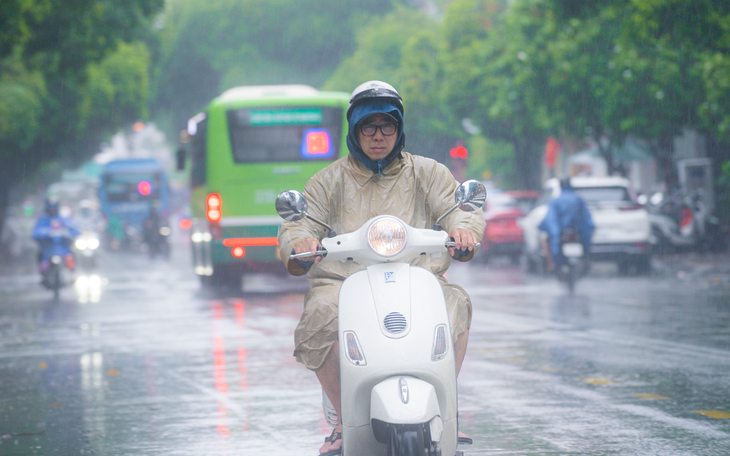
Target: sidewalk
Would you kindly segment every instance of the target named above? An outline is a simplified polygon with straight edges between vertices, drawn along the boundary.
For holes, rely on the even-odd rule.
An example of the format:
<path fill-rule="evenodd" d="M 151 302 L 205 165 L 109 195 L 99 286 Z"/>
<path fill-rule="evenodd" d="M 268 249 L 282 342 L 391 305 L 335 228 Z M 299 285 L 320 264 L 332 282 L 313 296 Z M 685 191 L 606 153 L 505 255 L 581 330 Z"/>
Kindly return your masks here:
<path fill-rule="evenodd" d="M 653 275 L 670 279 L 695 282 L 700 281 L 710 287 L 730 288 L 730 251 L 721 253 L 707 253 L 703 254 L 693 253 L 687 253 L 656 256 L 652 261 L 654 269 Z"/>

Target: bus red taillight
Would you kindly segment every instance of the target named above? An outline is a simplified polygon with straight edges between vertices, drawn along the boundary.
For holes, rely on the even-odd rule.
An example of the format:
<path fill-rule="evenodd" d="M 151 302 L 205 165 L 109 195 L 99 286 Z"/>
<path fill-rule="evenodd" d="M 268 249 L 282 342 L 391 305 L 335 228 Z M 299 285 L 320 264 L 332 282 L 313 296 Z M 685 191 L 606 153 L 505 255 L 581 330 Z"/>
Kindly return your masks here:
<path fill-rule="evenodd" d="M 209 194 L 206 200 L 207 206 L 206 216 L 210 222 L 219 222 L 222 217 L 222 199 L 218 193 Z"/>

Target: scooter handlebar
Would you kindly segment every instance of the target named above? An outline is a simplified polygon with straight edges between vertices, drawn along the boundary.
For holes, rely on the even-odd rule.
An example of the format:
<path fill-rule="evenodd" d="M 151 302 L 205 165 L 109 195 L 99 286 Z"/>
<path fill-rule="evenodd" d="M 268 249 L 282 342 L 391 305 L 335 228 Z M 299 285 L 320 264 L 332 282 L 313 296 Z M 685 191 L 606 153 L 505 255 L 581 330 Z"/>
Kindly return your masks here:
<path fill-rule="evenodd" d="M 323 248 L 318 248 L 317 252 L 314 255 L 310 252 L 306 252 L 298 254 L 294 254 L 290 255 L 289 259 L 298 259 L 316 256 L 327 257 L 327 250 Z M 445 248 L 455 247 L 456 245 L 455 241 L 451 240 L 447 240 L 445 244 Z M 477 243 L 472 247 L 479 247 L 482 243 Z"/>
<path fill-rule="evenodd" d="M 289 259 L 298 259 L 316 256 L 326 257 L 327 255 L 327 250 L 323 248 L 318 248 L 314 255 L 310 252 L 305 252 L 303 253 L 290 255 Z"/>
<path fill-rule="evenodd" d="M 446 241 L 445 246 L 447 248 L 455 247 L 455 241 L 451 240 L 447 240 L 449 241 Z M 482 244 L 478 242 L 479 243 L 474 244 L 473 248 L 474 247 L 478 247 Z"/>

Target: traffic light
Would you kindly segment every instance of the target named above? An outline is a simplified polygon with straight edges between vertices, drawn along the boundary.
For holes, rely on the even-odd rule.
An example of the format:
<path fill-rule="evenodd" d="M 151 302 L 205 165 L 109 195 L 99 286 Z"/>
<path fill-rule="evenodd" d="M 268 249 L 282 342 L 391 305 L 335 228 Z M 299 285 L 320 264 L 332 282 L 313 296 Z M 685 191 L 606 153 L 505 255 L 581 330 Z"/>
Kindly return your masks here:
<path fill-rule="evenodd" d="M 466 160 L 468 157 L 468 150 L 463 145 L 459 145 L 449 150 L 449 153 L 450 157 L 456 159 L 461 159 Z"/>

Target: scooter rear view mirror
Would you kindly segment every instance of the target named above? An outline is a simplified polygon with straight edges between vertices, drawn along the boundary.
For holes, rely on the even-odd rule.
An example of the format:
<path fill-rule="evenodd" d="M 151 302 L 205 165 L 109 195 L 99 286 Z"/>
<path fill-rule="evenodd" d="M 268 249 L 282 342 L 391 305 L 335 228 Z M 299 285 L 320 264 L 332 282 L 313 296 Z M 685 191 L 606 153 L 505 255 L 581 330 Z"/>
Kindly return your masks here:
<path fill-rule="evenodd" d="M 306 215 L 308 204 L 306 200 L 302 194 L 295 190 L 288 190 L 282 192 L 277 196 L 275 205 L 277 213 L 286 221 L 298 221 Z"/>
<path fill-rule="evenodd" d="M 469 212 L 475 211 L 484 205 L 486 198 L 486 188 L 479 182 L 475 180 L 468 180 L 461 184 L 457 189 L 455 193 L 455 201 L 461 210 Z"/>
<path fill-rule="evenodd" d="M 459 185 L 455 192 L 455 205 L 439 218 L 433 226 L 433 230 L 439 231 L 442 229 L 440 223 L 442 219 L 450 214 L 458 208 L 464 211 L 470 212 L 475 211 L 482 207 L 486 200 L 486 188 L 479 182 L 475 180 L 468 180 Z"/>
<path fill-rule="evenodd" d="M 307 213 L 308 205 L 306 198 L 299 192 L 295 190 L 288 190 L 282 192 L 277 196 L 275 205 L 277 213 L 286 221 L 298 221 L 305 217 L 324 227 L 328 232 L 328 237 L 333 237 L 336 235 L 330 226 L 318 220 Z"/>

